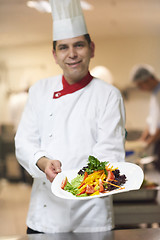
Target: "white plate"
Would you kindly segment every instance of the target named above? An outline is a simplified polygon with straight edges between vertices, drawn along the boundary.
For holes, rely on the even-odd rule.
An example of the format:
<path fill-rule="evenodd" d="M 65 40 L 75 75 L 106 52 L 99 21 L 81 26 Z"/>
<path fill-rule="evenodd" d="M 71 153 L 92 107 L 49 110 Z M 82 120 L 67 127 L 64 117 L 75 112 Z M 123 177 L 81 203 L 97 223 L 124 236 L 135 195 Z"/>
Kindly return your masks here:
<path fill-rule="evenodd" d="M 62 189 L 61 190 L 61 186 L 62 180 L 66 177 L 67 177 L 69 182 L 71 182 L 72 179 L 76 177 L 79 170 L 74 170 L 64 171 L 58 174 L 52 183 L 51 187 L 52 193 L 58 197 L 65 199 L 74 200 L 90 200 L 88 199 L 103 197 L 108 196 L 114 194 L 120 193 L 133 190 L 136 190 L 140 188 L 142 184 L 144 177 L 144 175 L 142 169 L 137 165 L 132 163 L 124 162 L 118 162 L 114 163 L 111 163 L 111 165 L 115 168 L 117 167 L 120 171 L 120 175 L 121 175 L 125 174 L 127 179 L 126 183 L 123 185 L 124 189 L 119 189 L 113 190 L 107 193 L 101 193 L 98 195 L 83 197 L 77 197 L 73 195 L 72 194 L 72 193 L 66 191 Z"/>

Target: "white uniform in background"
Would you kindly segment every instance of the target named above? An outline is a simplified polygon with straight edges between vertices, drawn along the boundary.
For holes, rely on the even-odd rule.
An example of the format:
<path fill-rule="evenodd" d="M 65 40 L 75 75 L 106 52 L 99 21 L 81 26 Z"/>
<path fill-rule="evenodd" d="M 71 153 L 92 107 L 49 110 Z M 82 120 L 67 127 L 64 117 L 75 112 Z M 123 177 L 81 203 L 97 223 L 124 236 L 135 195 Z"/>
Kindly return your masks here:
<path fill-rule="evenodd" d="M 21 93 L 13 94 L 11 95 L 9 99 L 9 108 L 8 106 L 9 114 L 9 119 L 11 123 L 12 123 L 14 127 L 14 131 L 17 131 L 18 126 L 24 109 L 26 102 L 27 102 L 28 94 L 27 92 L 19 92 Z"/>
<path fill-rule="evenodd" d="M 150 100 L 149 112 L 149 116 L 147 118 L 147 122 L 149 129 L 150 134 L 153 135 L 154 135 L 158 127 L 159 129 L 160 127 L 160 82 L 157 87 L 156 87 L 152 93 Z"/>
<path fill-rule="evenodd" d="M 45 175 L 35 164 L 40 157 L 45 156 L 51 159 L 56 159 L 62 161 L 62 170 L 79 169 L 86 165 L 89 155 L 93 155 L 101 161 L 108 161 L 112 162 L 119 161 L 124 161 L 125 155 L 124 147 L 125 131 L 125 114 L 123 102 L 120 92 L 114 87 L 100 80 L 95 78 L 85 87 L 73 93 L 65 95 L 57 99 L 53 99 L 53 93 L 62 89 L 62 76 L 59 76 L 39 81 L 31 87 L 27 104 L 15 138 L 17 159 L 20 163 L 34 178 L 33 186 L 29 211 L 27 221 L 27 226 L 31 228 L 45 233 L 64 232 L 74 231 L 75 232 L 94 232 L 110 230 L 113 226 L 112 217 L 112 203 L 109 197 L 95 199 L 84 201 L 65 200 L 58 198 L 51 193 L 51 183 L 47 180 Z"/>

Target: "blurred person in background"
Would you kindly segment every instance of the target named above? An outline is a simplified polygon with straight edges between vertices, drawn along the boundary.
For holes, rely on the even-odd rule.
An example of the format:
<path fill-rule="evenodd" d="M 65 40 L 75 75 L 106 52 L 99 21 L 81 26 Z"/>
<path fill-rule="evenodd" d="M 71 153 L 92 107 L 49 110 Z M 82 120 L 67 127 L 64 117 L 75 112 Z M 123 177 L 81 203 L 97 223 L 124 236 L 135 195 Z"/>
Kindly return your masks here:
<path fill-rule="evenodd" d="M 146 120 L 146 127 L 142 133 L 142 134 L 139 140 L 144 141 L 146 144 L 146 148 L 152 145 L 153 147 L 153 154 L 157 156 L 157 160 L 155 163 L 157 168 L 160 170 L 160 82 L 156 75 L 154 70 L 152 66 L 145 64 L 139 64 L 141 65 L 136 65 L 133 69 L 131 75 L 131 79 L 132 81 L 140 90 L 150 92 L 151 94 L 149 108 L 149 112 L 148 116 Z"/>

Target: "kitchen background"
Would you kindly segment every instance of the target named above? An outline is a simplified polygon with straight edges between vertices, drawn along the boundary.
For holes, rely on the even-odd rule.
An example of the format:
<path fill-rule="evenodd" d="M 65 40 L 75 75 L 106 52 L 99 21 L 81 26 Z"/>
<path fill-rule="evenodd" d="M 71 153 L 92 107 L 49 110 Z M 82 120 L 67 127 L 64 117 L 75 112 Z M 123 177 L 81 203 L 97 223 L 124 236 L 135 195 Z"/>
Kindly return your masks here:
<path fill-rule="evenodd" d="M 0 171 L 1 186 L 0 189 L 0 210 L 3 214 L 0 223 L 0 235 L 15 234 L 24 233 L 24 227 L 30 191 L 30 178 L 26 174 L 27 186 L 23 187 L 19 185 L 10 185 L 6 180 L 13 180 L 21 178 L 21 172 L 14 157 L 13 141 L 14 131 L 13 127 L 14 121 L 11 111 L 15 95 L 23 92 L 30 86 L 40 79 L 53 75 L 61 74 L 61 70 L 55 63 L 52 54 L 52 20 L 48 5 L 48 1 L 6 0 L 0 0 L 0 114 L 1 136 L 1 145 L 3 154 L 1 154 Z M 142 63 L 146 63 L 153 66 L 158 77 L 160 77 L 159 58 L 160 60 L 160 50 L 159 46 L 160 40 L 160 0 L 89 0 L 85 1 L 81 1 L 89 33 L 96 46 L 95 58 L 91 60 L 90 71 L 97 66 L 105 66 L 109 71 L 105 81 L 112 80 L 114 85 L 118 87 L 122 93 L 124 98 L 126 110 L 126 127 L 129 132 L 138 132 L 142 131 L 145 125 L 145 121 L 148 111 L 149 94 L 141 92 L 133 86 L 130 80 L 130 71 L 135 64 Z M 10 197 L 17 202 L 22 202 L 17 207 L 22 205 L 23 210 L 19 211 L 19 215 L 13 214 L 11 218 L 9 215 L 14 208 L 10 203 Z M 3 218 L 10 222 L 15 224 L 10 232 L 8 228 L 8 224 L 3 222 Z M 19 195 L 14 194 L 16 190 L 20 191 L 21 188 L 23 199 L 20 200 Z M 15 216 L 18 216 L 19 225 L 16 228 Z M 4 173 L 4 163 L 7 171 L 6 176 Z M 159 182 L 159 174 L 156 178 Z M 37 6 L 39 10 L 33 8 Z"/>

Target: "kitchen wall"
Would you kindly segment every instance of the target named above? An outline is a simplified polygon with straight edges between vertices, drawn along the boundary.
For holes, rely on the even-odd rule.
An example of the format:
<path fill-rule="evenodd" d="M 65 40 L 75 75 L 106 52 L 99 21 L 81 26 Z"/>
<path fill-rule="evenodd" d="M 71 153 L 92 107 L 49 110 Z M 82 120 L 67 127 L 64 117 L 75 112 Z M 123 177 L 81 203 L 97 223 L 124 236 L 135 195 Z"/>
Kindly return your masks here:
<path fill-rule="evenodd" d="M 154 66 L 156 73 L 160 75 L 159 63 L 160 51 L 159 45 L 160 37 L 148 37 L 128 37 L 112 38 L 100 41 L 96 41 L 97 45 L 96 50 L 96 59 L 94 60 L 94 64 L 98 63 L 99 64 L 105 64 L 112 72 L 115 79 L 115 83 L 121 87 L 123 87 L 127 84 L 129 84 L 128 79 L 129 74 L 131 69 L 133 65 L 138 63 L 145 62 Z"/>
<path fill-rule="evenodd" d="M 43 44 L 21 46 L 16 46 L 0 49 L 0 123 L 9 122 L 8 107 L 9 91 L 16 91 L 22 89 L 23 85 L 27 84 L 31 85 L 39 79 L 53 75 L 61 74 L 61 70 L 55 63 L 52 54 L 52 43 L 45 43 Z M 110 70 L 113 76 L 115 85 L 121 90 L 130 85 L 129 76 L 130 71 L 133 65 L 143 62 L 150 64 L 154 67 L 158 76 L 160 75 L 159 63 L 160 55 L 159 45 L 160 37 L 148 36 L 143 37 L 116 37 L 104 39 L 94 39 L 96 46 L 95 58 L 91 60 L 90 70 L 97 65 L 104 65 Z M 128 99 L 125 99 L 127 122 L 127 128 L 138 129 L 142 129 L 144 126 L 144 122 L 147 115 L 148 108 L 149 94 L 143 93 L 135 90 L 129 92 Z"/>

